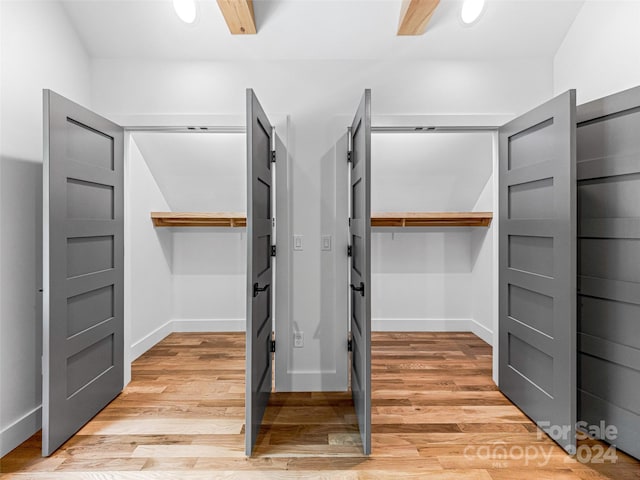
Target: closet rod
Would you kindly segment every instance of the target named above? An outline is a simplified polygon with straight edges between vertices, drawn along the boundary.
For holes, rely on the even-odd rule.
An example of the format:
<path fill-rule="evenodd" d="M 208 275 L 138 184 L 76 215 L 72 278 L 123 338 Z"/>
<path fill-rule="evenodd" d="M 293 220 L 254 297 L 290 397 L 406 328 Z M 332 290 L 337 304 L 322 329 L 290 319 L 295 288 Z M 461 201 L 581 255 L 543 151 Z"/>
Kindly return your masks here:
<path fill-rule="evenodd" d="M 188 126 L 137 126 L 125 127 L 125 131 L 134 132 L 155 132 L 178 133 L 246 133 L 246 126 L 216 126 L 194 125 Z"/>
<path fill-rule="evenodd" d="M 476 132 L 491 132 L 498 131 L 498 127 L 494 126 L 437 126 L 415 125 L 413 126 L 372 126 L 370 130 L 374 133 L 453 133 Z"/>

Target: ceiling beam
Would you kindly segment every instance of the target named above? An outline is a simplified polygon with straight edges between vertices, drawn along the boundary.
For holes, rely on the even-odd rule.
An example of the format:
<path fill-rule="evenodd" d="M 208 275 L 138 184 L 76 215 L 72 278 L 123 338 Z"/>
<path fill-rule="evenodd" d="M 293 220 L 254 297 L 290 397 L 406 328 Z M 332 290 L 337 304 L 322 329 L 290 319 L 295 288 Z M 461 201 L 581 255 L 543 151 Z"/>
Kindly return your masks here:
<path fill-rule="evenodd" d="M 441 0 L 403 0 L 398 30 L 397 35 L 422 35 L 426 30 L 427 25 L 440 1 Z"/>
<path fill-rule="evenodd" d="M 255 22 L 253 6 L 252 0 L 217 0 L 218 5 L 224 17 L 231 34 L 257 34 Z"/>

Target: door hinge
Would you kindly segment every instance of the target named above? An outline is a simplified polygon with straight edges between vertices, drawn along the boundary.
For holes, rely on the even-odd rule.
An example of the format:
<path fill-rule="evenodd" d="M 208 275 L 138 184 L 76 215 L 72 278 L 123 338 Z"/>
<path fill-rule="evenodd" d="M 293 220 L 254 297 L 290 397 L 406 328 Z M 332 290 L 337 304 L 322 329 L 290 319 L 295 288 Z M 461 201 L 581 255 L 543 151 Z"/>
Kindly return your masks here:
<path fill-rule="evenodd" d="M 347 162 L 350 163 L 351 163 L 352 159 L 352 152 L 350 151 L 348 152 L 347 153 Z"/>
<path fill-rule="evenodd" d="M 348 225 L 350 228 L 351 224 L 351 218 L 348 218 Z"/>
<path fill-rule="evenodd" d="M 270 253 L 272 257 L 275 257 L 276 255 L 276 245 L 272 245 L 271 247 L 271 251 Z"/>
<path fill-rule="evenodd" d="M 365 286 L 363 282 L 360 282 L 358 287 L 357 285 L 351 284 L 350 285 L 351 290 L 355 291 L 356 292 L 360 292 L 361 296 L 364 297 L 365 295 Z"/>
<path fill-rule="evenodd" d="M 276 161 L 276 152 L 275 150 L 271 152 L 271 159 L 272 163 L 275 163 Z"/>
<path fill-rule="evenodd" d="M 352 257 L 352 247 L 350 244 L 347 248 L 347 255 L 348 257 Z"/>
<path fill-rule="evenodd" d="M 275 340 L 271 340 L 270 349 L 271 352 L 274 353 L 275 353 L 276 349 L 276 342 Z"/>
<path fill-rule="evenodd" d="M 350 352 L 354 351 L 353 350 L 353 344 L 352 339 L 348 339 L 347 344 L 347 350 Z"/>

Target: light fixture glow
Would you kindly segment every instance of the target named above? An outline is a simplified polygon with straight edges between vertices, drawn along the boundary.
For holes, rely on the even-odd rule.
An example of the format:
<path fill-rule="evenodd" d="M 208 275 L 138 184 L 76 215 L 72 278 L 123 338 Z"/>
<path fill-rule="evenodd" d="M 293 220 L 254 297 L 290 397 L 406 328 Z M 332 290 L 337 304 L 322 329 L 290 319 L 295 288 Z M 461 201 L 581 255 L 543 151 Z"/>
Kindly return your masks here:
<path fill-rule="evenodd" d="M 185 23 L 192 24 L 196 19 L 197 14 L 197 10 L 195 0 L 173 0 L 173 6 L 176 13 L 179 18 Z"/>
<path fill-rule="evenodd" d="M 468 24 L 472 24 L 478 19 L 482 12 L 484 8 L 485 4 L 485 0 L 464 0 L 461 11 L 461 19 L 463 23 Z"/>

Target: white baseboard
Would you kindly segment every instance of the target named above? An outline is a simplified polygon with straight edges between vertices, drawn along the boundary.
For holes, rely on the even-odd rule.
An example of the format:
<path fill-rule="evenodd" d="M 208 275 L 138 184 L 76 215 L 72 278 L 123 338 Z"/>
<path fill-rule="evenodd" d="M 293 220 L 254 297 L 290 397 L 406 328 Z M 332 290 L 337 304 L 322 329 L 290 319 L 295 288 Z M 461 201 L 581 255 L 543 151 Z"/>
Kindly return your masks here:
<path fill-rule="evenodd" d="M 472 318 L 446 319 L 436 319 L 432 318 L 420 319 L 413 318 L 407 319 L 399 319 L 379 318 L 377 319 L 372 319 L 372 330 L 382 332 L 402 331 L 411 332 L 472 332 L 486 342 L 492 345 L 493 341 L 493 335 L 492 331 L 480 324 Z"/>
<path fill-rule="evenodd" d="M 243 318 L 239 319 L 172 319 L 172 332 L 245 332 L 246 320 Z"/>
<path fill-rule="evenodd" d="M 39 430 L 41 429 L 41 425 L 42 411 L 41 406 L 38 406 L 5 428 L 0 433 L 0 457 L 4 456 L 29 438 Z"/>
<path fill-rule="evenodd" d="M 167 336 L 173 332 L 173 322 L 170 320 L 135 343 L 131 347 L 130 357 L 132 362 L 143 354 Z"/>
<path fill-rule="evenodd" d="M 136 359 L 170 334 L 176 332 L 240 332 L 245 331 L 245 319 L 172 319 L 167 322 L 138 341 L 131 346 L 131 361 Z"/>
<path fill-rule="evenodd" d="M 493 345 L 494 338 L 493 331 L 476 321 L 477 320 L 471 319 L 471 332 L 477 336 L 490 345 Z"/>
<path fill-rule="evenodd" d="M 447 331 L 456 332 L 462 332 L 471 331 L 471 324 L 473 320 L 469 318 L 450 319 L 428 318 L 374 318 L 372 321 L 372 330 L 381 332 L 398 331 L 435 332 L 443 332 Z"/>

